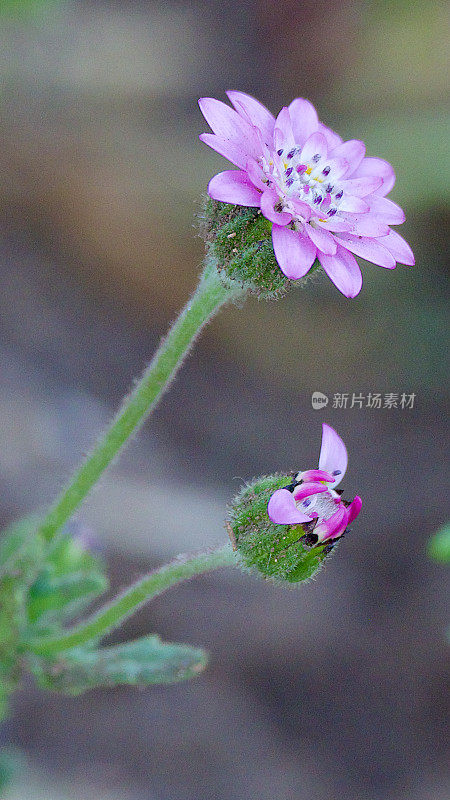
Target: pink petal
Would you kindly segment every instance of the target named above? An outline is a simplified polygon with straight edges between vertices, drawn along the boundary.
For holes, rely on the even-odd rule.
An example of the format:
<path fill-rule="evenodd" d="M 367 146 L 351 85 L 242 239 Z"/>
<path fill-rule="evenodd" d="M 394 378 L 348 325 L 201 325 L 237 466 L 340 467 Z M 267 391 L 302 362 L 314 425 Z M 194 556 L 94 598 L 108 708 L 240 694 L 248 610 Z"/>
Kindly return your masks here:
<path fill-rule="evenodd" d="M 346 447 L 342 439 L 332 427 L 325 423 L 322 424 L 322 440 L 319 461 L 319 469 L 324 470 L 334 476 L 335 482 L 332 488 L 335 489 L 337 485 L 341 482 L 346 472 L 348 463 L 348 456 Z"/>
<path fill-rule="evenodd" d="M 292 101 L 289 106 L 289 110 L 295 142 L 298 146 L 302 146 L 312 133 L 318 129 L 319 123 L 317 112 L 312 104 L 308 100 L 301 98 L 297 98 Z"/>
<path fill-rule="evenodd" d="M 296 502 L 300 502 L 312 495 L 326 491 L 328 491 L 328 487 L 321 483 L 307 482 L 294 489 L 293 495 Z"/>
<path fill-rule="evenodd" d="M 382 159 L 374 157 L 365 157 L 354 173 L 354 177 L 378 176 L 382 178 L 383 182 L 381 186 L 375 192 L 377 195 L 384 196 L 390 192 L 395 183 L 395 173 L 393 167 L 386 161 Z"/>
<path fill-rule="evenodd" d="M 307 139 L 302 149 L 300 158 L 302 163 L 310 163 L 315 155 L 319 155 L 321 160 L 327 156 L 328 149 L 325 136 L 321 132 L 316 131 Z"/>
<path fill-rule="evenodd" d="M 361 510 L 362 506 L 362 502 L 360 496 L 355 496 L 355 498 L 347 509 L 347 513 L 348 517 L 347 521 L 347 525 L 350 525 L 359 514 Z"/>
<path fill-rule="evenodd" d="M 327 141 L 329 151 L 337 146 L 342 143 L 342 138 L 338 134 L 328 127 L 323 124 L 324 123 L 319 122 L 319 131 L 324 134 Z"/>
<path fill-rule="evenodd" d="M 283 149 L 291 149 L 295 144 L 291 121 L 289 111 L 287 107 L 284 107 L 278 115 L 275 123 L 274 134 L 274 147 L 276 150 Z"/>
<path fill-rule="evenodd" d="M 352 230 L 352 226 L 350 222 L 344 219 L 339 218 L 336 214 L 333 216 L 325 219 L 321 218 L 316 219 L 316 224 L 325 229 L 334 232 L 349 232 Z"/>
<path fill-rule="evenodd" d="M 353 255 L 338 244 L 337 253 L 332 256 L 322 253 L 318 253 L 318 258 L 324 269 L 332 281 L 341 292 L 349 298 L 355 297 L 361 289 L 362 283 L 362 278 L 361 271 Z"/>
<path fill-rule="evenodd" d="M 357 197 L 344 193 L 343 197 L 339 204 L 339 210 L 343 212 L 352 213 L 367 213 L 370 207 L 364 199 Z"/>
<path fill-rule="evenodd" d="M 373 263 L 392 270 L 396 265 L 396 260 L 390 252 L 383 246 L 385 237 L 381 237 L 381 243 L 374 239 L 368 238 L 360 238 L 351 234 L 343 234 L 335 238 L 348 250 L 357 255 Z"/>
<path fill-rule="evenodd" d="M 294 231 L 289 228 L 279 226 L 274 224 L 272 228 L 272 238 L 275 255 L 281 270 L 290 279 L 295 280 L 304 276 L 308 272 L 312 265 L 316 256 L 316 248 L 310 239 L 306 236 L 298 231 Z"/>
<path fill-rule="evenodd" d="M 366 177 L 356 177 L 342 181 L 341 185 L 340 185 L 343 190 L 351 195 L 359 197 L 365 197 L 372 193 L 382 185 L 383 179 L 377 176 L 368 176 Z"/>
<path fill-rule="evenodd" d="M 348 162 L 349 166 L 347 173 L 349 177 L 357 168 L 363 160 L 365 152 L 365 146 L 363 142 L 358 140 L 348 140 L 334 148 L 330 154 L 334 158 L 343 158 Z"/>
<path fill-rule="evenodd" d="M 403 223 L 405 219 L 405 215 L 400 206 L 387 198 L 374 195 L 370 199 L 370 209 L 373 214 L 375 214 L 378 220 L 388 225 L 395 224 L 399 224 Z"/>
<path fill-rule="evenodd" d="M 250 158 L 246 163 L 245 170 L 254 186 L 262 192 L 264 192 L 267 188 L 267 181 L 265 177 L 264 173 L 259 163 Z"/>
<path fill-rule="evenodd" d="M 296 478 L 304 482 L 317 481 L 324 481 L 328 482 L 335 483 L 335 478 L 330 473 L 320 469 L 315 470 L 308 470 L 301 473 Z"/>
<path fill-rule="evenodd" d="M 347 161 L 343 158 L 334 158 L 327 157 L 326 161 L 326 165 L 330 167 L 330 172 L 329 172 L 327 180 L 332 183 L 342 177 L 349 169 L 349 165 Z"/>
<path fill-rule="evenodd" d="M 229 170 L 218 174 L 211 179 L 208 186 L 208 193 L 213 199 L 228 203 L 253 207 L 260 207 L 261 194 L 253 185 L 249 179 L 247 173 L 235 170 Z"/>
<path fill-rule="evenodd" d="M 275 211 L 274 206 L 280 202 L 279 196 L 275 190 L 271 188 L 266 188 L 261 197 L 261 210 L 263 214 L 268 220 L 281 226 L 286 225 L 292 220 L 292 213 L 282 211 L 281 212 Z"/>
<path fill-rule="evenodd" d="M 334 236 L 328 231 L 320 227 L 317 228 L 310 224 L 306 228 L 306 232 L 312 241 L 321 252 L 330 255 L 334 255 L 337 249 L 337 245 Z"/>
<path fill-rule="evenodd" d="M 286 489 L 279 489 L 273 493 L 268 503 L 267 509 L 269 517 L 274 524 L 296 524 L 310 521 L 310 517 L 298 510 L 292 493 Z"/>
<path fill-rule="evenodd" d="M 332 516 L 316 525 L 313 532 L 319 537 L 319 543 L 340 536 L 345 530 L 348 524 L 348 516 L 347 511 L 343 503 L 341 502 L 336 512 Z"/>
<path fill-rule="evenodd" d="M 290 197 L 289 201 L 292 205 L 296 213 L 303 217 L 305 221 L 309 221 L 312 213 L 311 207 L 308 204 L 301 201 L 294 197 Z"/>
<path fill-rule="evenodd" d="M 258 128 L 261 132 L 264 142 L 272 148 L 273 143 L 273 133 L 275 122 L 274 116 L 269 112 L 267 108 L 252 96 L 239 91 L 227 91 L 226 93 L 235 108 L 240 115 L 244 109 L 251 124 Z"/>
<path fill-rule="evenodd" d="M 203 115 L 215 134 L 224 139 L 228 139 L 234 144 L 239 147 L 252 157 L 257 158 L 261 153 L 261 148 L 255 131 L 249 123 L 239 115 L 236 111 L 220 101 L 214 98 L 201 98 L 198 102 Z"/>
<path fill-rule="evenodd" d="M 415 264 L 414 254 L 409 245 L 396 231 L 390 230 L 388 235 L 380 238 L 380 243 L 389 250 L 389 251 L 398 262 L 411 266 Z"/>
<path fill-rule="evenodd" d="M 249 159 L 248 154 L 240 147 L 229 140 L 212 134 L 204 133 L 199 136 L 200 140 L 217 152 L 242 169 L 245 169 Z"/>
<path fill-rule="evenodd" d="M 370 237 L 385 237 L 389 232 L 389 227 L 383 222 L 370 213 L 357 218 L 348 218 L 348 221 L 352 223 L 352 232 L 358 235 Z"/>

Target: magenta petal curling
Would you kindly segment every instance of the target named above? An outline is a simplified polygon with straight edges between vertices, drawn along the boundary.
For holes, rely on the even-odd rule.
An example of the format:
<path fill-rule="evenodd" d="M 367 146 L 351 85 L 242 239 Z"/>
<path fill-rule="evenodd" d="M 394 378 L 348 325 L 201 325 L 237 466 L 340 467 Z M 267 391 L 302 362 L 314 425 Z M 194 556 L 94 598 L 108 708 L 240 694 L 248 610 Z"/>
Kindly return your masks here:
<path fill-rule="evenodd" d="M 322 440 L 319 458 L 319 469 L 329 472 L 334 478 L 333 490 L 337 487 L 342 480 L 346 472 L 348 463 L 348 457 L 347 450 L 344 443 L 341 438 L 332 427 L 325 423 L 322 426 Z"/>
<path fill-rule="evenodd" d="M 303 484 L 296 487 L 292 493 L 296 503 L 300 502 L 312 495 L 320 493 L 327 491 L 327 486 L 319 483 L 310 482 L 310 483 Z"/>
<path fill-rule="evenodd" d="M 273 523 L 280 524 L 297 524 L 309 521 L 310 517 L 297 509 L 297 505 L 291 492 L 286 489 L 281 489 L 274 492 L 269 501 L 268 506 L 268 514 Z"/>
<path fill-rule="evenodd" d="M 304 482 L 324 481 L 328 482 L 335 483 L 336 479 L 328 472 L 321 469 L 315 470 L 308 470 L 298 474 L 298 478 Z"/>
<path fill-rule="evenodd" d="M 348 525 L 356 519 L 360 512 L 362 507 L 362 499 L 358 496 L 356 496 L 350 505 L 347 510 L 348 516 Z"/>
<path fill-rule="evenodd" d="M 298 98 L 282 109 L 276 119 L 263 104 L 248 94 L 230 90 L 227 94 L 233 108 L 213 98 L 202 98 L 198 104 L 214 134 L 201 134 L 202 141 L 232 162 L 241 172 L 226 171 L 212 179 L 207 190 L 213 199 L 232 204 L 260 208 L 262 213 L 273 225 L 273 241 L 275 256 L 282 271 L 289 279 L 296 280 L 305 276 L 317 257 L 328 276 L 346 297 L 355 297 L 362 287 L 362 276 L 354 254 L 390 270 L 397 262 L 413 265 L 414 259 L 410 246 L 389 227 L 402 223 L 405 217 L 402 208 L 386 197 L 395 183 L 395 174 L 391 165 L 383 159 L 365 155 L 365 143 L 356 139 L 345 141 L 320 121 L 313 105 L 306 99 Z"/>
<path fill-rule="evenodd" d="M 341 501 L 338 508 L 332 516 L 318 523 L 314 528 L 314 532 L 318 537 L 319 543 L 342 535 L 346 528 L 348 523 L 348 514 L 346 508 Z"/>

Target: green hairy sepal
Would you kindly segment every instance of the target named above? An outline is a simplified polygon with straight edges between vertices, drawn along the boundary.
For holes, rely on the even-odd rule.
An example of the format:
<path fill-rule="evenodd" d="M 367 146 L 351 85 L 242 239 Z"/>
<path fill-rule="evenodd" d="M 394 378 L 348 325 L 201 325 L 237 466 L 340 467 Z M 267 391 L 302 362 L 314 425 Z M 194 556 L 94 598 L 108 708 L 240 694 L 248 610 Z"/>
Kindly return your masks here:
<path fill-rule="evenodd" d="M 258 209 L 232 205 L 220 202 L 207 198 L 200 216 L 200 232 L 206 243 L 208 258 L 215 262 L 220 273 L 227 280 L 241 285 L 250 292 L 265 299 L 275 299 L 283 296 L 292 284 L 298 283 L 287 278 L 282 272 L 276 260 L 271 240 L 272 223 L 264 217 Z M 312 269 L 317 269 L 315 264 Z"/>
<path fill-rule="evenodd" d="M 298 583 L 312 578 L 317 572 L 330 551 L 329 547 L 322 545 L 307 546 L 304 539 L 307 532 L 302 525 L 281 525 L 272 523 L 267 512 L 267 504 L 273 492 L 290 484 L 293 476 L 284 474 L 261 477 L 245 485 L 234 499 L 229 510 L 228 524 L 230 537 L 237 552 L 243 567 L 253 572 L 257 571 L 266 578 L 279 582 Z"/>

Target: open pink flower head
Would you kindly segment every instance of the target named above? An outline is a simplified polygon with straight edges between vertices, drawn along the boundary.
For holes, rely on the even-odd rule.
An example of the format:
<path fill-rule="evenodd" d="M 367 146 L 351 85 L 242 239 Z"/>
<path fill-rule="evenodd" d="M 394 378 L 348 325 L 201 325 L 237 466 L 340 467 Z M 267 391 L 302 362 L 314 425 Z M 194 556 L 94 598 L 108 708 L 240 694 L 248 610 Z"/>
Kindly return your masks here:
<path fill-rule="evenodd" d="M 199 138 L 239 168 L 219 173 L 209 182 L 208 193 L 213 199 L 228 203 L 259 208 L 264 216 L 272 223 L 272 239 L 275 256 L 282 271 L 289 279 L 298 279 L 306 275 L 317 257 L 326 273 L 341 292 L 348 297 L 356 297 L 362 286 L 361 272 L 353 253 L 384 268 L 394 268 L 397 262 L 414 265 L 414 256 L 407 242 L 388 226 L 402 223 L 405 218 L 403 210 L 386 197 L 394 185 L 395 175 L 392 166 L 381 158 L 365 157 L 365 144 L 357 140 L 343 141 L 338 135 L 319 121 L 316 110 L 308 100 L 297 98 L 275 118 L 257 99 L 238 91 L 228 91 L 227 95 L 234 108 L 212 98 L 199 99 L 200 109 L 214 133 L 204 133 Z"/>
<path fill-rule="evenodd" d="M 319 460 L 319 468 L 298 473 L 293 483 L 288 487 L 276 490 L 272 495 L 268 504 L 268 515 L 274 524 L 294 525 L 315 522 L 313 531 L 307 535 L 313 544 L 339 538 L 360 512 L 362 504 L 361 498 L 357 495 L 351 503 L 342 500 L 336 488 L 344 477 L 347 467 L 348 459 L 346 447 L 334 429 L 323 423 L 322 443 Z"/>

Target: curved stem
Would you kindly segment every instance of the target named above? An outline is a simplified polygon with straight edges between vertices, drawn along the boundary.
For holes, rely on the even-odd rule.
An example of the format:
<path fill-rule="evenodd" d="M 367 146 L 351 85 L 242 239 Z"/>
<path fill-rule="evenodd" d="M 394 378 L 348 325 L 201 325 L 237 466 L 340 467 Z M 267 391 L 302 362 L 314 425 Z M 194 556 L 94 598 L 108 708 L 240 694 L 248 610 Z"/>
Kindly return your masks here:
<path fill-rule="evenodd" d="M 37 531 L 48 543 L 70 518 L 130 437 L 140 426 L 166 390 L 202 328 L 224 303 L 239 294 L 241 290 L 227 288 L 221 283 L 216 267 L 212 264 L 206 268 L 194 293 L 161 343 L 153 359 L 105 433 L 52 506 Z"/>
<path fill-rule="evenodd" d="M 219 549 L 195 555 L 182 560 L 178 559 L 166 565 L 144 577 L 89 618 L 58 637 L 50 639 L 26 642 L 26 647 L 39 655 L 51 655 L 101 638 L 119 625 L 129 616 L 146 602 L 175 584 L 200 574 L 222 567 L 235 565 L 236 558 L 229 543 Z"/>

